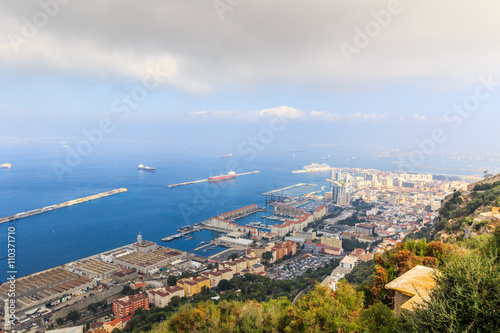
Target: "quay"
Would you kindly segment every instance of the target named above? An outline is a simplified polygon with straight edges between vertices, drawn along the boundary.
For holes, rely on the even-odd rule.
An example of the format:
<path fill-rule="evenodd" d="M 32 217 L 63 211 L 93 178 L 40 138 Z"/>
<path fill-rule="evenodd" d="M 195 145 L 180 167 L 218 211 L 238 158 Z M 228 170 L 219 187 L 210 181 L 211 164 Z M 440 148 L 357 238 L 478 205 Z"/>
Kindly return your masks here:
<path fill-rule="evenodd" d="M 110 191 L 104 192 L 98 194 L 64 202 L 59 204 L 49 206 L 38 209 L 33 210 L 12 215 L 6 217 L 0 218 L 0 223 L 12 222 L 12 221 L 51 211 L 53 210 L 62 208 L 89 201 L 101 198 L 120 193 L 128 191 L 126 188 L 115 189 Z"/>
<path fill-rule="evenodd" d="M 208 179 L 201 179 L 203 180 L 199 180 L 184 182 L 175 184 L 167 185 L 168 188 L 172 188 L 173 187 L 189 185 L 197 183 L 207 182 L 210 180 Z M 252 172 L 248 172 L 237 174 L 236 173 L 235 177 L 247 175 L 252 174 L 259 173 L 259 171 L 250 171 Z"/>

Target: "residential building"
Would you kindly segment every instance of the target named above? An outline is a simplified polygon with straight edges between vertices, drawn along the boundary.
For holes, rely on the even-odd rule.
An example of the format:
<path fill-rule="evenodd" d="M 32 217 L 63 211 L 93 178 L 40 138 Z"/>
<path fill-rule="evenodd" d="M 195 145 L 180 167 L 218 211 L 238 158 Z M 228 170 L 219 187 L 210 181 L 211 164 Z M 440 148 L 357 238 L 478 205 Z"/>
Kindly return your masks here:
<path fill-rule="evenodd" d="M 184 295 L 184 288 L 177 286 L 170 287 L 165 287 L 159 288 L 149 291 L 148 296 L 149 294 L 149 302 L 153 304 L 157 307 L 164 307 L 168 305 L 174 296 L 183 297 Z"/>
<path fill-rule="evenodd" d="M 298 238 L 304 238 L 305 240 L 310 242 L 316 239 L 316 232 L 307 232 L 294 230 L 292 234 L 293 237 Z"/>
<path fill-rule="evenodd" d="M 307 252 L 311 252 L 314 254 L 318 255 L 322 253 L 323 247 L 326 245 L 319 243 L 306 242 L 305 244 L 304 242 L 304 251 Z"/>
<path fill-rule="evenodd" d="M 314 220 L 318 220 L 324 217 L 328 214 L 328 207 L 327 205 L 323 205 L 321 206 L 320 206 L 316 209 L 313 212 L 313 216 Z"/>
<path fill-rule="evenodd" d="M 325 245 L 323 248 L 323 253 L 326 254 L 334 256 L 341 256 L 344 252 L 342 248 L 333 247 Z"/>
<path fill-rule="evenodd" d="M 182 287 L 184 290 L 184 296 L 191 296 L 200 292 L 203 287 L 211 288 L 210 287 L 210 281 L 207 277 L 201 276 L 199 276 L 195 278 L 191 277 L 183 279 L 177 281 L 177 286 Z"/>
<path fill-rule="evenodd" d="M 117 317 L 125 317 L 134 313 L 138 308 L 142 308 L 145 310 L 149 310 L 149 297 L 143 294 L 133 295 L 124 297 L 117 299 L 113 302 L 113 314 Z"/>
<path fill-rule="evenodd" d="M 376 235 L 377 231 L 377 229 L 376 225 L 373 224 L 359 223 L 355 225 L 355 232 L 367 235 Z"/>
<path fill-rule="evenodd" d="M 325 237 L 323 236 L 319 239 L 321 239 L 321 243 L 326 245 L 327 246 L 333 247 L 342 248 L 342 241 L 340 238 L 336 237 Z"/>
<path fill-rule="evenodd" d="M 354 268 L 357 264 L 358 258 L 353 256 L 349 256 L 351 255 L 345 257 L 341 260 L 340 265 L 342 267 L 351 269 Z"/>
<path fill-rule="evenodd" d="M 123 329 L 122 320 L 121 318 L 117 318 L 109 322 L 104 323 L 103 328 L 107 333 L 111 333 L 115 328 L 120 330 Z"/>

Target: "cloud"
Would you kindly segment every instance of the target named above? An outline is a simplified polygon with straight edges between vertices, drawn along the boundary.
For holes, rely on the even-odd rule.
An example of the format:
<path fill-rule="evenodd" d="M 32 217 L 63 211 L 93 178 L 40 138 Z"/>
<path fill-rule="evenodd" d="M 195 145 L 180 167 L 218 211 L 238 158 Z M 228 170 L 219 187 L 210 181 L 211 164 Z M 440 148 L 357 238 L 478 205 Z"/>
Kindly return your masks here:
<path fill-rule="evenodd" d="M 309 113 L 310 117 L 314 120 L 336 121 L 339 121 L 343 119 L 343 117 L 341 115 L 335 114 L 325 111 L 310 111 Z"/>
<path fill-rule="evenodd" d="M 478 6 L 472 2 L 449 0 L 401 1 L 401 13 L 392 16 L 388 25 L 352 58 L 352 64 L 347 63 L 339 47 L 343 43 L 354 44 L 357 28 L 363 30 L 368 23 L 374 21 L 373 13 L 387 9 L 388 0 L 362 0 L 354 2 L 322 1 L 313 5 L 306 1 L 288 0 L 240 2 L 226 12 L 222 21 L 210 1 L 203 3 L 193 0 L 152 0 L 145 3 L 133 0 L 83 1 L 72 1 L 67 5 L 61 5 L 58 12 L 16 55 L 9 46 L 8 33 L 22 34 L 23 20 L 33 21 L 34 14 L 42 10 L 37 1 L 0 1 L 1 25 L 3 39 L 0 54 L 1 71 L 22 69 L 33 72 L 42 68 L 71 75 L 77 72 L 106 79 L 118 75 L 140 77 L 146 65 L 161 63 L 171 72 L 168 83 L 185 91 L 197 93 L 228 86 L 244 88 L 257 87 L 270 82 L 284 82 L 308 87 L 312 86 L 349 87 L 356 90 L 359 83 L 388 82 L 411 79 L 437 79 L 452 83 L 475 82 L 478 74 L 491 73 L 498 77 L 497 55 L 500 51 L 497 35 L 500 25 L 496 14 L 500 8 L 500 3 L 491 3 L 487 6 Z"/>
<path fill-rule="evenodd" d="M 358 112 L 350 114 L 346 116 L 346 120 L 347 119 L 351 121 L 380 121 L 386 118 L 386 116 L 384 115 L 379 115 L 375 113 L 370 113 L 370 114 Z"/>
<path fill-rule="evenodd" d="M 278 106 L 280 107 L 269 108 L 258 111 L 237 112 L 235 111 L 201 111 L 191 112 L 190 114 L 196 118 L 211 119 L 220 119 L 222 118 L 235 120 L 254 121 L 276 117 L 290 119 L 300 119 L 300 120 L 336 122 L 342 121 L 357 122 L 381 121 L 387 116 L 374 113 L 363 113 L 359 112 L 342 115 L 324 111 L 311 111 L 307 112 L 288 106 Z"/>
<path fill-rule="evenodd" d="M 300 118 L 305 116 L 306 114 L 305 112 L 295 108 L 286 106 L 280 106 L 278 107 L 270 108 L 258 111 L 252 111 L 248 112 L 248 116 L 259 118 L 269 118 L 275 116 L 277 116 L 281 118 L 294 119 Z"/>
<path fill-rule="evenodd" d="M 419 114 L 414 114 L 413 117 L 414 120 L 419 121 L 427 121 L 428 117 L 427 119 L 427 116 Z"/>
<path fill-rule="evenodd" d="M 311 111 L 309 114 L 311 119 L 316 120 L 321 120 L 333 122 L 338 121 L 349 121 L 353 122 L 362 121 L 364 122 L 369 121 L 380 121 L 386 118 L 386 115 L 381 115 L 374 113 L 363 113 L 359 112 L 342 115 L 332 113 L 325 111 Z"/>
<path fill-rule="evenodd" d="M 230 119 L 234 120 L 255 121 L 275 117 L 291 119 L 296 119 L 304 117 L 307 114 L 303 111 L 299 110 L 292 107 L 284 106 L 278 106 L 280 107 L 269 108 L 257 111 L 235 112 L 237 111 L 201 111 L 189 112 L 194 117 L 200 119 L 200 118 L 207 119 Z"/>
<path fill-rule="evenodd" d="M 69 40 L 63 43 L 53 34 L 40 30 L 34 38 L 26 38 L 21 34 L 14 33 L 13 31 L 22 31 L 22 27 L 13 20 L 8 20 L 11 30 L 6 34 L 10 41 L 0 44 L 0 62 L 20 72 L 29 72 L 41 75 L 52 73 L 68 75 L 92 75 L 103 81 L 115 81 L 125 77 L 135 80 L 141 81 L 155 73 L 156 77 L 161 77 L 160 83 L 169 85 L 191 93 L 204 93 L 212 91 L 210 85 L 196 78 L 185 74 L 184 68 L 189 65 L 182 57 L 174 55 L 166 51 L 141 53 L 130 47 L 110 48 L 100 45 L 94 41 L 78 38 Z"/>

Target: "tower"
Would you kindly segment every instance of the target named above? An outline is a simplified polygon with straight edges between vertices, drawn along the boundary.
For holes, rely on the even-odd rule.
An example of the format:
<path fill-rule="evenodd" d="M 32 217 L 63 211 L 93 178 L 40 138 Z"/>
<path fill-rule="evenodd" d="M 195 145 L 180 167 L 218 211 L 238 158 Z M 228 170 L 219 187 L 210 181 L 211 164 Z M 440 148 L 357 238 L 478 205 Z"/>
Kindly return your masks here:
<path fill-rule="evenodd" d="M 137 237 L 137 243 L 140 243 L 138 244 L 142 243 L 142 235 L 140 234 L 140 230 L 139 233 Z"/>

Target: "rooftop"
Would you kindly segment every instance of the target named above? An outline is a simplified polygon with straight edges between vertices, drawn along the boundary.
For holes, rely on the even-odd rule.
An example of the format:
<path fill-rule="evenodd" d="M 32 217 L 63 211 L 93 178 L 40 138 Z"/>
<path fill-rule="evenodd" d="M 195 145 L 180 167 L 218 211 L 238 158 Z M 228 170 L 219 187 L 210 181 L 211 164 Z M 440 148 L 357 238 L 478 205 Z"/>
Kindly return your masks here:
<path fill-rule="evenodd" d="M 407 310 L 412 310 L 423 299 L 427 298 L 430 290 L 435 286 L 435 281 L 433 275 L 435 271 L 433 268 L 418 265 L 413 268 L 396 279 L 386 285 L 385 288 L 401 292 L 403 294 L 412 298 L 400 307 Z"/>

